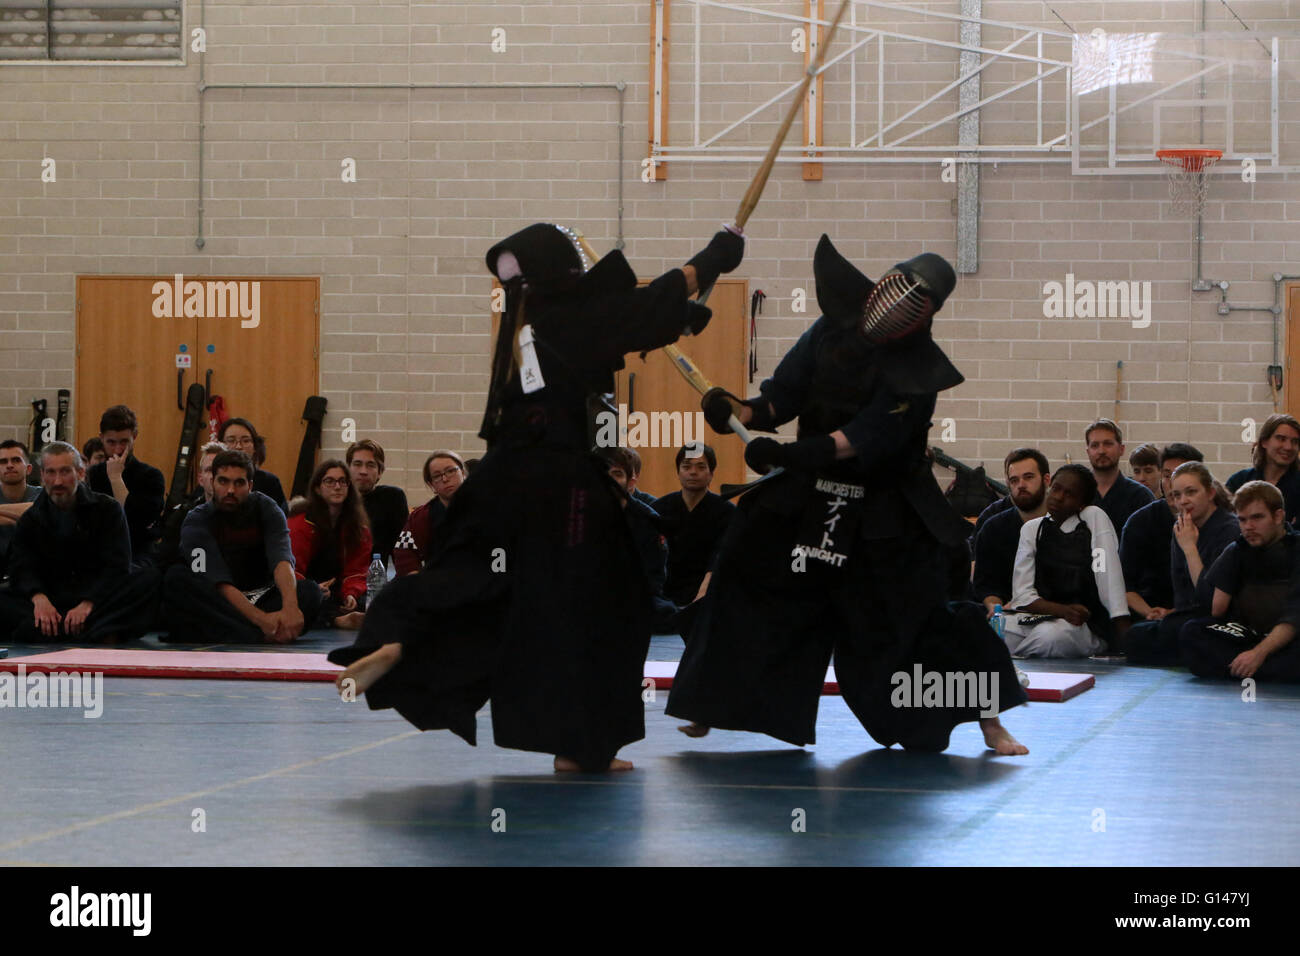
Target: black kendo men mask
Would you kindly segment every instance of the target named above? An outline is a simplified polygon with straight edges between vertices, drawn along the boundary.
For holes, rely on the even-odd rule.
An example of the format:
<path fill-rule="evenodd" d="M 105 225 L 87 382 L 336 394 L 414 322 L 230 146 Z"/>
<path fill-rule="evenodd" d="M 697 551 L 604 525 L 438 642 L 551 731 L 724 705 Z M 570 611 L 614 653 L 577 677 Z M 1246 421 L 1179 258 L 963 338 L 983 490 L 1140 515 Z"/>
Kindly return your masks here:
<path fill-rule="evenodd" d="M 548 223 L 535 223 L 515 233 L 491 247 L 486 255 L 486 266 L 504 285 L 514 277 L 502 278 L 498 261 L 502 254 L 507 252 L 514 256 L 521 270 L 523 281 L 530 289 L 543 294 L 561 293 L 573 289 L 589 265 L 571 233 L 562 227 Z"/>
<path fill-rule="evenodd" d="M 841 328 L 855 328 L 865 342 L 888 353 L 888 359 L 877 364 L 898 392 L 939 391 L 959 384 L 963 378 L 930 336 L 933 317 L 957 285 L 955 272 L 946 260 L 936 254 L 924 253 L 896 265 L 874 283 L 837 251 L 826 234 L 821 237 L 814 256 L 814 271 L 817 297 L 823 313 Z"/>

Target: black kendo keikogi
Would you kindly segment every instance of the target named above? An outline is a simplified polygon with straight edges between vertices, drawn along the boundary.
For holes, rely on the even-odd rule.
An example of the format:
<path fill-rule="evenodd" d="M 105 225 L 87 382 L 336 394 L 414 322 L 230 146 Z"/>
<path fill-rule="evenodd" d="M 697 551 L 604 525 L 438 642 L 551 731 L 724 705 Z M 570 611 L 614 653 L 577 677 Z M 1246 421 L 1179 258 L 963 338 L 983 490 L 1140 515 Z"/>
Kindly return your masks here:
<path fill-rule="evenodd" d="M 649 590 L 623 514 L 619 489 L 591 449 L 587 397 L 613 390 L 613 376 L 626 354 L 660 347 L 704 326 L 709 310 L 688 301 L 686 278 L 675 269 L 641 288 L 621 252 L 610 253 L 584 273 L 578 251 L 560 227 L 536 223 L 489 250 L 488 269 L 501 276 L 506 293 L 481 436 L 489 443 L 480 465 L 454 496 L 424 571 L 390 583 L 368 614 L 356 645 L 331 652 L 330 660 L 346 665 L 383 643 L 402 641 L 402 660 L 366 693 L 371 708 L 394 707 L 420 729 L 448 728 L 474 744 L 477 712 L 489 697 L 497 745 L 573 758 L 586 769 L 604 769 L 619 748 L 644 736 L 641 682 L 652 611 Z M 497 268 L 508 251 L 518 262 L 523 276 L 508 276 Z M 720 270 L 706 258 L 692 261 L 705 277 Z"/>
<path fill-rule="evenodd" d="M 917 710 L 890 706 L 890 676 L 903 669 L 997 672 L 1001 706 L 1024 701 L 1008 652 L 974 604 L 954 614 L 945 604 L 949 547 L 963 547 L 969 528 L 943 498 L 925 451 L 938 392 L 959 384 L 963 378 L 929 335 L 929 318 L 898 340 L 869 341 L 863 334 L 863 308 L 876 285 L 846 261 L 824 235 L 813 259 L 822 316 L 806 331 L 747 405 L 754 411 L 751 427 L 766 431 L 798 417 L 798 441 L 786 445 L 758 437 L 747 446 L 747 461 L 759 471 L 774 463 L 788 470 L 742 497 L 674 683 L 667 712 L 708 726 L 762 732 L 798 744 L 814 742 L 817 704 L 832 651 L 841 694 L 877 741 L 931 750 L 945 748 L 952 725 L 979 716 L 973 707 Z M 928 253 L 891 270 L 923 278 L 936 311 L 956 281 L 950 265 Z M 842 431 L 855 456 L 836 460 L 833 432 Z"/>

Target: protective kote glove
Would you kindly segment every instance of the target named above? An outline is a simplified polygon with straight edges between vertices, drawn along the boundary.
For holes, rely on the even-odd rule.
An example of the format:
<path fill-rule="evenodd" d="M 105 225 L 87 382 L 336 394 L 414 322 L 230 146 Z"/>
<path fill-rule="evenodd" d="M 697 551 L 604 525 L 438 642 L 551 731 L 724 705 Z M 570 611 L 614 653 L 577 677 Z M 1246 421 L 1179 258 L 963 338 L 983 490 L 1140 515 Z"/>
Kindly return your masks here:
<path fill-rule="evenodd" d="M 684 334 L 697 335 L 707 326 L 712 316 L 711 309 L 692 300 L 688 300 Z"/>
<path fill-rule="evenodd" d="M 788 469 L 816 470 L 835 462 L 836 448 L 834 439 L 828 435 L 821 435 L 786 444 L 764 437 L 755 438 L 746 446 L 745 461 L 755 472 L 766 473 L 771 467 L 782 467 Z"/>
<path fill-rule="evenodd" d="M 732 272 L 742 262 L 745 245 L 743 235 L 728 228 L 716 233 L 707 246 L 686 263 L 695 268 L 698 288 L 702 290 L 710 288 L 720 274 Z"/>
<path fill-rule="evenodd" d="M 732 429 L 728 420 L 734 414 L 739 420 L 745 404 L 739 397 L 716 385 L 702 396 L 701 405 L 706 420 L 712 429 L 719 434 L 732 434 Z"/>

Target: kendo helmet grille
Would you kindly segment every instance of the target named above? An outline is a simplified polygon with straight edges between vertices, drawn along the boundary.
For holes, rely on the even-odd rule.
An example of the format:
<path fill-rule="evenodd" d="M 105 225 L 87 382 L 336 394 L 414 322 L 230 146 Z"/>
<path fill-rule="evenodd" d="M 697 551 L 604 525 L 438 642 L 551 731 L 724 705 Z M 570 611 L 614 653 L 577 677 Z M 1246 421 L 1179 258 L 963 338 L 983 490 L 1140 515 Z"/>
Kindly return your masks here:
<path fill-rule="evenodd" d="M 937 309 L 930 290 L 923 277 L 916 275 L 910 276 L 894 268 L 880 278 L 863 304 L 861 329 L 865 337 L 874 344 L 881 344 L 898 340 L 928 326 Z"/>

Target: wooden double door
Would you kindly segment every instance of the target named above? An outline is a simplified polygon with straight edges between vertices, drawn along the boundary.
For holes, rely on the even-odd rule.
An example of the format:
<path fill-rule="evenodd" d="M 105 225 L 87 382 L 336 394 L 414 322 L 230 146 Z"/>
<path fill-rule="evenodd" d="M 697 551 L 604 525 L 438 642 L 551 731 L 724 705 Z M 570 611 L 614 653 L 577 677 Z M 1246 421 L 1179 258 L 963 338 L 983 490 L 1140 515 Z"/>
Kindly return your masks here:
<path fill-rule="evenodd" d="M 319 277 L 237 277 L 183 276 L 181 301 L 175 301 L 175 276 L 78 276 L 76 292 L 76 378 L 73 391 L 74 435 L 78 446 L 97 433 L 100 415 L 110 405 L 125 404 L 134 410 L 139 421 L 136 457 L 161 469 L 170 481 L 183 420 L 187 389 L 196 381 L 223 398 L 227 416 L 248 418 L 267 440 L 267 459 L 263 467 L 279 476 L 288 494 L 305 426 L 300 419 L 306 398 L 319 393 Z M 230 283 L 256 283 L 257 325 L 229 306 Z M 204 291 L 203 302 L 184 295 L 185 284 L 196 281 Z M 215 309 L 206 289 L 217 289 Z M 208 439 L 206 426 L 200 431 L 200 445 Z"/>

